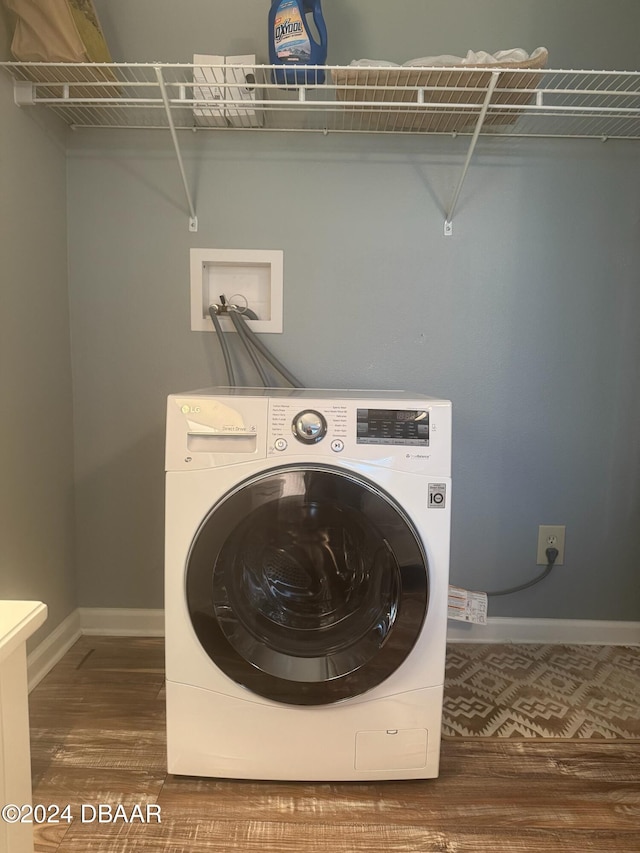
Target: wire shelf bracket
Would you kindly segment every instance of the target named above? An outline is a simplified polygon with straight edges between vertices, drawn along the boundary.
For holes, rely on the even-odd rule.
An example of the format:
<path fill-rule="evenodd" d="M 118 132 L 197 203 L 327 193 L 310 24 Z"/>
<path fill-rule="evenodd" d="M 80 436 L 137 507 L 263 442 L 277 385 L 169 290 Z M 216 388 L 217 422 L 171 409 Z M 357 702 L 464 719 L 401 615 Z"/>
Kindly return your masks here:
<path fill-rule="evenodd" d="M 453 216 L 473 155 L 492 96 L 498 82 L 501 73 L 495 70 L 491 75 L 491 79 L 482 105 L 469 146 L 465 161 L 456 187 L 445 217 L 444 230 L 444 236 L 452 236 L 453 232 Z"/>
<path fill-rule="evenodd" d="M 165 83 L 161 66 L 157 64 L 154 68 L 167 120 L 175 151 L 190 214 L 189 219 L 189 232 L 198 232 L 198 219 L 186 175 L 180 147 Z"/>

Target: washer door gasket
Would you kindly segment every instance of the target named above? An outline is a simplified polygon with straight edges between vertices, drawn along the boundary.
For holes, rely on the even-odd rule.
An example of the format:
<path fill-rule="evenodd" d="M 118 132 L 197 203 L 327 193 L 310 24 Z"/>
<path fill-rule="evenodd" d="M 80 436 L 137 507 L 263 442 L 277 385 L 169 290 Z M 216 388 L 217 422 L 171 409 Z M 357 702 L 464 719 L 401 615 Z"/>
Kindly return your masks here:
<path fill-rule="evenodd" d="M 428 564 L 418 534 L 398 504 L 381 489 L 360 476 L 326 466 L 283 466 L 253 477 L 239 484 L 213 507 L 196 533 L 187 561 L 186 592 L 189 613 L 197 638 L 213 662 L 235 682 L 266 698 L 295 705 L 323 705 L 361 694 L 382 682 L 403 663 L 418 639 L 428 608 Z"/>

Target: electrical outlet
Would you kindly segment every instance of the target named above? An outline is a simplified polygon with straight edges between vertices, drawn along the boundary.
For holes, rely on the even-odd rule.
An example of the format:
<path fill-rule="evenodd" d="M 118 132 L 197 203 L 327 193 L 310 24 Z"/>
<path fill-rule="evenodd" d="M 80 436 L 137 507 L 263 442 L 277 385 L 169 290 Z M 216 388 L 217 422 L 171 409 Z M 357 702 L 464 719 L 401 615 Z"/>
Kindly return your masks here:
<path fill-rule="evenodd" d="M 565 525 L 540 525 L 538 535 L 537 561 L 537 565 L 548 565 L 548 560 L 546 554 L 546 549 L 552 547 L 558 549 L 558 556 L 554 565 L 563 565 L 564 561 L 565 535 Z"/>

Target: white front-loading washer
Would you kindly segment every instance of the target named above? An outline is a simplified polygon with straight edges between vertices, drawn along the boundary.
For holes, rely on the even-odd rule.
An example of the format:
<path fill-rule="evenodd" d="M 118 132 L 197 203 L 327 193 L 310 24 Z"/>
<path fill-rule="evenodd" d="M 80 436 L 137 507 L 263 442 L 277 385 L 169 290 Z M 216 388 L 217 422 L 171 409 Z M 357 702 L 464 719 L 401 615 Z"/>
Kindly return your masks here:
<path fill-rule="evenodd" d="M 349 780 L 431 778 L 438 776 L 446 639 L 451 499 L 451 402 L 399 392 L 231 388 L 215 388 L 168 397 L 166 457 L 166 551 L 165 584 L 168 771 L 175 774 L 254 779 L 307 780 Z"/>

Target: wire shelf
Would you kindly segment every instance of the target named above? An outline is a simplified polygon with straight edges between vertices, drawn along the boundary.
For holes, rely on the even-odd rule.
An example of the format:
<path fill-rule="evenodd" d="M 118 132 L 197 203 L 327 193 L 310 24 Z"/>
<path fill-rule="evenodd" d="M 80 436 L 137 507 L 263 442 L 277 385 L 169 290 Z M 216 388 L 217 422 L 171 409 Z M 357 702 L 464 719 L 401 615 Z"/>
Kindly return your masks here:
<path fill-rule="evenodd" d="M 279 65 L 207 65 L 140 63 L 40 63 L 2 62 L 0 66 L 13 77 L 15 103 L 22 107 L 45 106 L 73 128 L 168 129 L 171 134 L 189 211 L 189 231 L 198 231 L 198 220 L 180 149 L 179 131 L 211 131 L 238 130 L 461 135 L 469 137 L 468 151 L 451 200 L 445 211 L 444 235 L 453 235 L 453 216 L 478 139 L 482 136 L 640 140 L 640 72 L 548 70 L 538 68 L 472 67 L 417 67 L 295 66 L 295 84 L 285 87 L 272 82 Z"/>
<path fill-rule="evenodd" d="M 0 66 L 13 77 L 16 103 L 22 106 L 45 106 L 73 128 L 148 128 L 184 130 L 247 130 L 391 133 L 418 133 L 566 138 L 640 139 L 640 72 L 550 70 L 461 67 L 416 68 L 335 66 L 324 69 L 327 82 L 313 84 L 318 69 L 298 68 L 300 83 L 285 89 L 272 83 L 273 65 L 195 66 L 191 64 L 123 63 L 38 63 L 2 62 Z"/>

